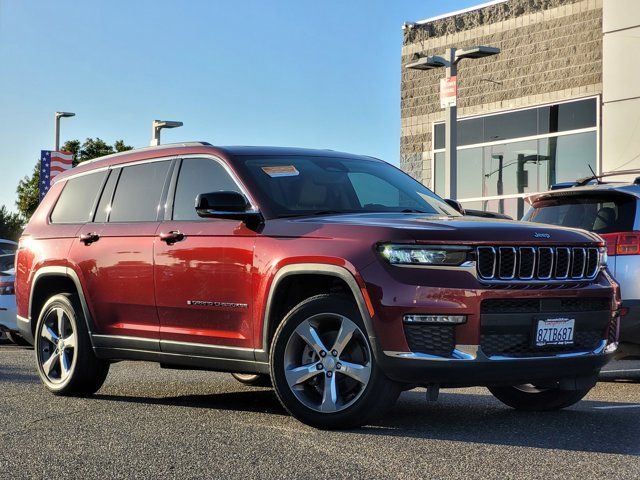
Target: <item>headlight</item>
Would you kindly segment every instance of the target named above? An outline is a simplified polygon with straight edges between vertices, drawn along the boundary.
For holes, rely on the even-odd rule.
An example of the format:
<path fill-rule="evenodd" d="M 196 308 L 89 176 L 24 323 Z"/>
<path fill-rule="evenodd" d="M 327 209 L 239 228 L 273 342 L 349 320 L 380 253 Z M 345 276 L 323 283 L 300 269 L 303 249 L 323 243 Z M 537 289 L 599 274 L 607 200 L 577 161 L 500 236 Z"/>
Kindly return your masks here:
<path fill-rule="evenodd" d="M 424 246 L 402 245 L 391 245 L 387 244 L 380 247 L 381 255 L 392 264 L 399 265 L 423 265 L 446 266 L 459 266 L 468 260 L 471 252 L 471 247 L 447 246 Z"/>

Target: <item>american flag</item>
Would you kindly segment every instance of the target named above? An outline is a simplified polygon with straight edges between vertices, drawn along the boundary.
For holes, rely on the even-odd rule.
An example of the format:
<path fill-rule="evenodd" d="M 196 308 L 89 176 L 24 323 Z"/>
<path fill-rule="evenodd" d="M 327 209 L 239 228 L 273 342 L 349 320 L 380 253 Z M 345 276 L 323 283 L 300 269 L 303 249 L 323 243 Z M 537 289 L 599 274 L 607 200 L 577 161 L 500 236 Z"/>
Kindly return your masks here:
<path fill-rule="evenodd" d="M 52 181 L 58 174 L 71 168 L 72 168 L 73 155 L 71 152 L 61 151 L 57 151 L 41 150 L 40 173 L 40 182 L 39 187 L 40 197 L 40 201 L 42 200 L 49 189 Z"/>

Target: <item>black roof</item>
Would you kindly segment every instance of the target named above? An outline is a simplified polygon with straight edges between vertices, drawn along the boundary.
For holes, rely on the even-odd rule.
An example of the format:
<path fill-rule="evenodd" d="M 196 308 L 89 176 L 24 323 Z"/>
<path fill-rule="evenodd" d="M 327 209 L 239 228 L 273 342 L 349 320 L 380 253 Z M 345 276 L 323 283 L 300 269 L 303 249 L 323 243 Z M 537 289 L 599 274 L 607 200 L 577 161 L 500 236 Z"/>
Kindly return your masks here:
<path fill-rule="evenodd" d="M 218 149 L 231 156 L 298 156 L 333 157 L 357 159 L 379 160 L 372 157 L 363 155 L 359 155 L 327 149 L 316 149 L 292 147 L 256 146 L 214 146 Z"/>

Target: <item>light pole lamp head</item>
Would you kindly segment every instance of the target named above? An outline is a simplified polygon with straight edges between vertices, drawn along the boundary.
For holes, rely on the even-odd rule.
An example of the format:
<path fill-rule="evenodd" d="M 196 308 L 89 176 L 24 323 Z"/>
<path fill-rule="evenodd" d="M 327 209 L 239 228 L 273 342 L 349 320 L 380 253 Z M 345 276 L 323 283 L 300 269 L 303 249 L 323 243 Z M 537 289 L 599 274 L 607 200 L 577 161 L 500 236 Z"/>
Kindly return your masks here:
<path fill-rule="evenodd" d="M 412 62 L 406 65 L 406 69 L 421 70 L 431 70 L 437 68 L 446 67 L 448 62 L 443 58 L 439 56 L 427 56 L 423 57 L 419 57 Z"/>
<path fill-rule="evenodd" d="M 69 112 L 64 112 L 59 111 L 55 112 L 55 118 L 71 117 L 75 116 L 75 113 Z"/>
<path fill-rule="evenodd" d="M 183 122 L 177 121 L 171 121 L 153 120 L 152 125 L 152 135 L 150 143 L 150 146 L 156 146 L 160 145 L 160 131 L 165 128 L 175 128 L 183 126 Z"/>
<path fill-rule="evenodd" d="M 158 129 L 169 128 L 175 128 L 183 126 L 183 122 L 177 121 L 170 121 L 154 120 L 153 123 L 153 127 Z"/>
<path fill-rule="evenodd" d="M 483 46 L 475 46 L 471 47 L 458 50 L 457 49 L 455 53 L 456 61 L 463 58 L 471 58 L 475 59 L 495 55 L 500 53 L 500 48 L 495 47 Z"/>

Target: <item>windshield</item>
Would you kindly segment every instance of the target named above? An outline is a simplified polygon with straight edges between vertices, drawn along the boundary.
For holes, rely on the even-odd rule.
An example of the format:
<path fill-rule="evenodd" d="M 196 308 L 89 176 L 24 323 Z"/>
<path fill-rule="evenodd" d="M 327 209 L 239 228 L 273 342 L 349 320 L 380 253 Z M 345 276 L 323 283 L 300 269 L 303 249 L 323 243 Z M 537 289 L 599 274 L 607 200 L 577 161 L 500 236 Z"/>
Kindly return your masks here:
<path fill-rule="evenodd" d="M 332 157 L 263 156 L 259 157 L 237 157 L 260 194 L 261 199 L 269 203 L 269 208 L 276 217 L 298 216 L 318 214 L 382 212 L 424 213 L 437 215 L 458 216 L 456 211 L 424 186 L 399 170 L 384 162 L 376 160 L 336 158 Z"/>
<path fill-rule="evenodd" d="M 610 195 L 604 196 L 600 195 L 594 196 L 561 196 L 539 202 L 523 217 L 524 221 L 550 224 L 583 229 L 601 234 L 629 231 L 633 230 L 636 208 L 636 202 L 634 197 L 627 195 Z"/>

